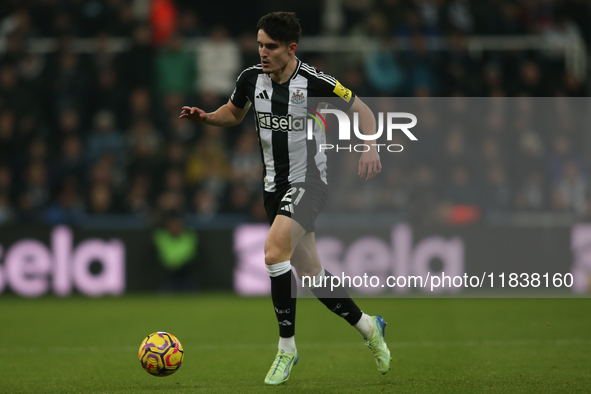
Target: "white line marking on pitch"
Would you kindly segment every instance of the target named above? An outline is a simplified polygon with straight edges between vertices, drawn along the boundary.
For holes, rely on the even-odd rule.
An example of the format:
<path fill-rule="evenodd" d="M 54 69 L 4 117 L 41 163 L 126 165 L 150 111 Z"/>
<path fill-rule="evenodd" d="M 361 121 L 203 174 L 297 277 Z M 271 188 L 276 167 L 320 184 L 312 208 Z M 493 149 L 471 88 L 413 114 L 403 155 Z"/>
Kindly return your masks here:
<path fill-rule="evenodd" d="M 563 340 L 553 340 L 549 341 L 537 340 L 479 340 L 457 341 L 442 341 L 398 342 L 388 342 L 389 348 L 410 348 L 417 347 L 428 348 L 445 347 L 506 346 L 537 346 L 541 345 L 560 346 L 587 346 L 591 345 L 591 340 L 578 340 L 567 339 Z M 118 351 L 123 352 L 138 352 L 139 346 L 107 346 L 103 347 L 91 346 L 57 347 L 36 347 L 14 348 L 0 348 L 0 354 L 33 353 L 45 352 L 66 353 L 102 353 Z M 276 349 L 276 344 L 271 343 L 267 344 L 256 343 L 250 344 L 225 344 L 204 344 L 188 346 L 184 346 L 184 350 L 199 351 L 242 350 Z M 298 348 L 309 348 L 316 349 L 320 348 L 349 347 L 363 347 L 363 341 L 354 341 L 356 342 L 333 343 L 298 343 Z"/>

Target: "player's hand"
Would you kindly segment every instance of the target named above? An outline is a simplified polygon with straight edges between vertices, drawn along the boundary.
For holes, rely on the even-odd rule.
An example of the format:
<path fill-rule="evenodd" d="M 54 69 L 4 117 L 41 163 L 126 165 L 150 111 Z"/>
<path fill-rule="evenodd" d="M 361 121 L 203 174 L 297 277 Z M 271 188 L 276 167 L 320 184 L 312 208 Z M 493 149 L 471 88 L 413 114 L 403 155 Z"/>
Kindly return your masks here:
<path fill-rule="evenodd" d="M 203 123 L 208 119 L 208 114 L 200 108 L 184 106 L 179 117 L 181 119 L 185 118 L 196 123 Z"/>
<path fill-rule="evenodd" d="M 373 178 L 382 171 L 382 167 L 379 155 L 377 151 L 373 149 L 366 152 L 363 152 L 359 161 L 358 172 L 359 177 L 366 181 Z"/>

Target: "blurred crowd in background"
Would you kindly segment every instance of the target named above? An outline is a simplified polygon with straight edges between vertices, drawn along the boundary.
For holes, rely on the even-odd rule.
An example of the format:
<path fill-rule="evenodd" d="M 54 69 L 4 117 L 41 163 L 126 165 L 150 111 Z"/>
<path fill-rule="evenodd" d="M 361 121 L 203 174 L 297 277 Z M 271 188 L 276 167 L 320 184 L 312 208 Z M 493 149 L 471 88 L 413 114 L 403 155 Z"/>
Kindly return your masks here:
<path fill-rule="evenodd" d="M 569 70 L 561 53 L 529 50 L 488 51 L 478 58 L 470 55 L 466 42 L 470 36 L 540 35 L 559 43 L 580 41 L 587 51 L 591 42 L 591 3 L 585 0 L 340 0 L 285 2 L 197 2 L 186 0 L 3 0 L 0 5 L 0 38 L 6 43 L 0 54 L 0 226 L 19 222 L 76 224 L 93 215 L 119 214 L 158 222 L 165 212 L 214 218 L 231 213 L 249 220 L 266 221 L 262 205 L 261 158 L 251 113 L 240 126 L 228 129 L 197 125 L 178 118 L 182 105 L 198 106 L 211 112 L 227 101 L 240 70 L 259 62 L 254 27 L 260 16 L 272 10 L 295 10 L 301 18 L 304 36 L 332 35 L 370 38 L 379 43 L 376 51 L 344 55 L 336 66 L 331 53 L 299 52 L 297 56 L 334 76 L 359 96 L 440 97 L 588 97 L 586 79 Z M 385 158 L 385 171 L 362 193 L 354 181 L 340 195 L 348 195 L 327 209 L 389 211 L 402 213 L 422 223 L 443 223 L 485 220 L 488 212 L 568 212 L 581 218 L 590 218 L 588 143 L 584 127 L 560 125 L 553 133 L 542 133 L 532 124 L 515 134 L 513 121 L 499 111 L 488 116 L 486 132 L 458 126 L 432 127 L 429 134 L 418 137 L 423 147 L 403 156 Z M 54 38 L 55 51 L 31 51 L 31 41 Z M 110 38 L 127 38 L 131 44 L 122 51 L 111 51 Z M 80 51 L 74 44 L 78 38 L 87 38 L 90 46 Z M 445 42 L 445 49 L 431 50 L 433 42 Z M 427 113 L 420 122 L 431 122 Z"/>

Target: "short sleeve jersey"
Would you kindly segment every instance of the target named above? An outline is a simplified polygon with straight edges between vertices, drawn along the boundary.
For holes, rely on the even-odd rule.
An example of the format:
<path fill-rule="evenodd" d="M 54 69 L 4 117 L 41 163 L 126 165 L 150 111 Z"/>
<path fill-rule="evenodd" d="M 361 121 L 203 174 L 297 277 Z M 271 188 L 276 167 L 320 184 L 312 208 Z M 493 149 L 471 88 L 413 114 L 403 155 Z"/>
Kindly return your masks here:
<path fill-rule="evenodd" d="M 325 130 L 315 128 L 312 139 L 308 139 L 306 133 L 308 98 L 314 97 L 339 99 L 339 109 L 346 111 L 352 106 L 355 97 L 352 91 L 346 88 L 333 77 L 299 60 L 292 76 L 287 82 L 279 84 L 272 80 L 269 74 L 263 73 L 261 64 L 245 69 L 238 77 L 234 91 L 230 99 L 233 104 L 239 108 L 246 108 L 252 104 L 264 170 L 264 187 L 267 192 L 282 190 L 294 183 L 312 182 L 320 181 L 328 185 L 326 154 L 319 149 L 320 145 L 326 143 Z"/>

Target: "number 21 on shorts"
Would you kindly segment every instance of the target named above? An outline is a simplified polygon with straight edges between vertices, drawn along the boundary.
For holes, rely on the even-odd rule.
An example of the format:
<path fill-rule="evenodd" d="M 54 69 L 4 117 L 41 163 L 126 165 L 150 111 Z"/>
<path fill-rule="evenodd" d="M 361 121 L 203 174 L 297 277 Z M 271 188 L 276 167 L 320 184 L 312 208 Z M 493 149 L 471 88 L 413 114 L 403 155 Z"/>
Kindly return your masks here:
<path fill-rule="evenodd" d="M 305 189 L 301 187 L 291 187 L 286 193 L 282 199 L 282 201 L 284 201 L 290 203 L 292 202 L 292 195 L 297 194 L 294 201 L 293 202 L 294 205 L 298 205 L 298 204 L 302 198 L 305 192 Z"/>

